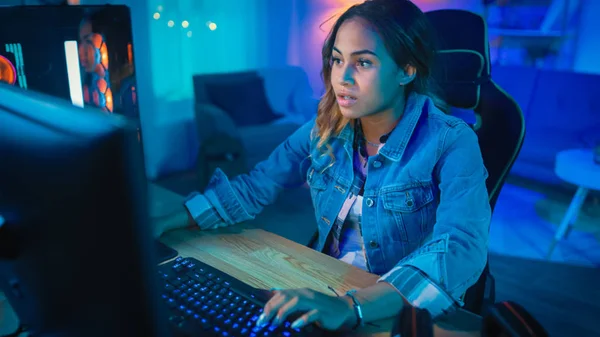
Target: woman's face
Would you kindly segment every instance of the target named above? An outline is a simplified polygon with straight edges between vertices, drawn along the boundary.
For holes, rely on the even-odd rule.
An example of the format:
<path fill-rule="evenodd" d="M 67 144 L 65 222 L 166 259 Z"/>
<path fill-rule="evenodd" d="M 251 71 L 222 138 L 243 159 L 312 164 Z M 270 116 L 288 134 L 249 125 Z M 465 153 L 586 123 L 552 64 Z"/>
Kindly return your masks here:
<path fill-rule="evenodd" d="M 340 27 L 337 33 L 332 53 L 332 59 L 331 84 L 336 95 L 337 102 L 344 117 L 354 119 L 372 115 L 392 108 L 401 96 L 403 91 L 397 80 L 400 70 L 388 52 L 380 36 L 368 22 L 360 18 L 353 18 L 345 21 Z"/>

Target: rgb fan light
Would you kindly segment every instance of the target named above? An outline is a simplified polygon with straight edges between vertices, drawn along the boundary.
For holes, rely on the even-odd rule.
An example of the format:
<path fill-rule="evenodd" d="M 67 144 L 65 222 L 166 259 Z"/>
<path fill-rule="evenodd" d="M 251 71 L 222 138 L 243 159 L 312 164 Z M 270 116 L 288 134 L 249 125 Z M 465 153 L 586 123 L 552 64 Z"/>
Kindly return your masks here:
<path fill-rule="evenodd" d="M 17 77 L 17 73 L 15 68 L 13 64 L 5 57 L 0 55 L 0 82 L 4 82 L 13 85 L 16 83 Z"/>
<path fill-rule="evenodd" d="M 114 105 L 112 92 L 110 86 L 110 80 L 108 54 L 108 50 L 102 34 L 94 33 L 84 40 L 80 47 L 80 52 L 86 59 L 84 63 L 92 65 L 91 77 L 91 81 L 89 85 L 85 84 L 83 88 L 84 94 L 84 102 L 91 103 L 99 107 L 108 112 L 113 112 L 113 105 Z"/>

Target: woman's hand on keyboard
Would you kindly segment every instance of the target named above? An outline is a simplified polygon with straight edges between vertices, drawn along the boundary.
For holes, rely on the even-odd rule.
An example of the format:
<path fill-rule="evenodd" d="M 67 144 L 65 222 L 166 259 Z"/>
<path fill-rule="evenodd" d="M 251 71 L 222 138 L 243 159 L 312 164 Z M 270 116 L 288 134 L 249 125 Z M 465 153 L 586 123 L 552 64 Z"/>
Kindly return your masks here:
<path fill-rule="evenodd" d="M 309 289 L 293 289 L 289 290 L 280 290 L 274 291 L 274 295 L 266 304 L 263 312 L 257 321 L 257 325 L 265 325 L 272 321 L 272 325 L 278 325 L 284 322 L 292 315 L 296 313 L 303 312 L 301 316 L 292 322 L 291 328 L 299 328 L 314 323 L 323 328 L 329 330 L 337 330 L 343 327 L 352 325 L 356 320 L 352 300 L 345 296 L 341 297 L 331 296 Z"/>

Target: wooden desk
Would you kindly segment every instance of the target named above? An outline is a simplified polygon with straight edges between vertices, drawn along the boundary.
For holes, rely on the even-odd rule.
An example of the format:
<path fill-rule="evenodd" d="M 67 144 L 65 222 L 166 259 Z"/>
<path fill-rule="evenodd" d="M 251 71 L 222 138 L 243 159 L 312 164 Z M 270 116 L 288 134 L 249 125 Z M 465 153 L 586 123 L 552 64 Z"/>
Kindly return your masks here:
<path fill-rule="evenodd" d="M 326 293 L 333 293 L 327 289 L 329 285 L 341 294 L 350 289 L 364 288 L 377 282 L 378 276 L 355 267 L 269 232 L 247 226 L 240 225 L 208 231 L 192 230 L 179 230 L 167 233 L 160 240 L 177 250 L 181 256 L 195 258 L 229 274 L 252 286 L 265 289 L 276 288 L 309 288 Z M 458 314 L 437 323 L 435 327 L 435 337 L 445 337 L 479 336 L 480 319 Z M 356 336 L 366 336 L 389 337 L 392 325 L 392 319 L 375 323 L 379 328 L 368 326 L 349 335 Z"/>

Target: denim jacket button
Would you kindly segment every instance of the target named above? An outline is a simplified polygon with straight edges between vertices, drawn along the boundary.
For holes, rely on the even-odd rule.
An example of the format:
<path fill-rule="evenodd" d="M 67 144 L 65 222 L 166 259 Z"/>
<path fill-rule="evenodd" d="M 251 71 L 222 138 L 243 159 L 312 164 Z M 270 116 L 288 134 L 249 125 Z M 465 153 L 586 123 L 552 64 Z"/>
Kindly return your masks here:
<path fill-rule="evenodd" d="M 408 200 L 407 202 L 406 200 L 406 204 L 408 207 L 412 207 L 414 204 L 412 200 Z"/>
<path fill-rule="evenodd" d="M 374 160 L 373 165 L 375 168 L 380 168 L 382 165 L 383 164 L 379 161 L 375 161 Z"/>
<path fill-rule="evenodd" d="M 378 248 L 379 246 L 379 244 L 378 243 L 374 241 L 370 241 L 369 244 L 370 247 L 373 248 Z"/>
<path fill-rule="evenodd" d="M 369 199 L 366 200 L 366 204 L 368 207 L 372 207 L 374 203 L 374 201 L 373 200 L 369 198 Z"/>

